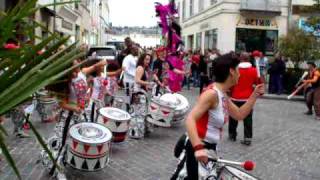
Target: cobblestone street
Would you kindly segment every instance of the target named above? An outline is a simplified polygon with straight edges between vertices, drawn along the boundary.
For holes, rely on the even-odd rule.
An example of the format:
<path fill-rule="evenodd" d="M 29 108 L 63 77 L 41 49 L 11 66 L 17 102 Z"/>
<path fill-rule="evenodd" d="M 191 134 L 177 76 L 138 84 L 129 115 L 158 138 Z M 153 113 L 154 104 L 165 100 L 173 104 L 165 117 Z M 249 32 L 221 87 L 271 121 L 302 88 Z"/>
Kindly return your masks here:
<path fill-rule="evenodd" d="M 257 104 L 254 111 L 254 128 L 253 141 L 252 145 L 248 147 L 240 144 L 243 134 L 242 123 L 239 124 L 237 142 L 231 142 L 227 140 L 227 124 L 225 127 L 224 136 L 222 144 L 218 146 L 218 154 L 226 159 L 243 161 L 246 160 L 252 160 L 256 162 L 256 168 L 251 174 L 266 180 L 312 180 L 320 179 L 320 173 L 319 169 L 320 165 L 320 145 L 318 141 L 320 137 L 320 122 L 315 121 L 313 117 L 302 115 L 306 108 L 302 102 L 264 99 L 260 99 Z M 184 132 L 184 126 L 167 129 L 159 128 L 148 137 L 142 140 L 136 140 L 130 139 L 125 143 L 112 146 L 111 162 L 108 167 L 98 172 L 80 172 L 72 169 L 68 169 L 68 179 L 75 180 L 168 180 L 176 165 L 176 160 L 173 155 L 173 148 L 177 140 Z M 24 180 L 43 180 L 49 178 L 43 170 L 41 165 L 36 163 L 39 156 L 39 147 L 34 138 L 24 139 L 17 139 L 11 136 L 7 142 L 20 170 Z M 0 180 L 11 180 L 16 178 L 4 159 L 0 163 Z M 34 124 L 39 128 L 42 134 L 48 137 L 52 131 L 54 123 L 44 124 L 39 122 L 39 120 L 34 120 Z M 182 93 L 188 97 L 190 104 L 194 103 L 198 94 L 198 91 L 186 91 Z M 6 126 L 10 126 L 11 122 L 6 122 Z"/>

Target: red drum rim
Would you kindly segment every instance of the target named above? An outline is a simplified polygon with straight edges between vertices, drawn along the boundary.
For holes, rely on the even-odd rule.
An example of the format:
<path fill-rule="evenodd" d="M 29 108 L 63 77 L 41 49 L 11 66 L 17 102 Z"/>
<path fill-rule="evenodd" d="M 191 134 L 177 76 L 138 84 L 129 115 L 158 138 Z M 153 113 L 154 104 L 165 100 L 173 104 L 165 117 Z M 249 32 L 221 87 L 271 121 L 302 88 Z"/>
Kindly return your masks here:
<path fill-rule="evenodd" d="M 112 134 L 110 130 L 106 127 L 100 124 L 87 122 L 81 122 L 83 123 L 74 124 L 69 130 L 69 134 L 71 138 L 76 140 L 82 143 L 89 144 L 102 144 L 107 142 L 111 140 L 112 138 Z"/>
<path fill-rule="evenodd" d="M 123 110 L 117 108 L 111 107 L 107 107 L 99 109 L 99 114 L 103 115 L 102 116 L 114 121 L 121 121 L 121 122 L 125 121 L 129 121 L 131 118 L 130 114 Z"/>
<path fill-rule="evenodd" d="M 108 147 L 108 151 L 104 152 L 104 153 L 92 155 L 84 153 L 82 153 L 75 151 L 71 148 L 68 148 L 71 153 L 76 155 L 80 157 L 82 157 L 88 159 L 95 159 L 103 157 L 109 154 L 110 154 L 110 150 Z"/>

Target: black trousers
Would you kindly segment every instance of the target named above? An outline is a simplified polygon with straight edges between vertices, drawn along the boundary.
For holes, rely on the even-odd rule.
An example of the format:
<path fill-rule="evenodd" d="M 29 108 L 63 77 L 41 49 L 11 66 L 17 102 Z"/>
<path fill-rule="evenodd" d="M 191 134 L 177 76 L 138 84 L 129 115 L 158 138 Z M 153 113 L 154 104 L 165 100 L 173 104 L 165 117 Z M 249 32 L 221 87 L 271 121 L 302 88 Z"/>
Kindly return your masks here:
<path fill-rule="evenodd" d="M 200 95 L 202 92 L 203 88 L 204 88 L 209 85 L 209 77 L 207 76 L 200 76 Z"/>
<path fill-rule="evenodd" d="M 252 137 L 252 119 L 253 111 L 251 111 L 249 115 L 243 120 L 244 126 L 244 139 L 251 139 Z M 237 131 L 238 121 L 230 117 L 229 120 L 229 124 L 228 128 L 229 136 L 232 137 L 236 137 L 237 135 Z M 242 101 L 233 101 L 238 107 L 242 107 L 241 106 L 246 103 Z"/>
<path fill-rule="evenodd" d="M 189 140 L 186 145 L 186 164 L 187 172 L 188 176 L 186 180 L 198 180 L 198 162 L 195 157 L 193 147 L 190 141 L 191 140 Z M 204 143 L 204 147 L 207 149 L 210 149 L 216 151 L 216 144 L 214 144 Z"/>

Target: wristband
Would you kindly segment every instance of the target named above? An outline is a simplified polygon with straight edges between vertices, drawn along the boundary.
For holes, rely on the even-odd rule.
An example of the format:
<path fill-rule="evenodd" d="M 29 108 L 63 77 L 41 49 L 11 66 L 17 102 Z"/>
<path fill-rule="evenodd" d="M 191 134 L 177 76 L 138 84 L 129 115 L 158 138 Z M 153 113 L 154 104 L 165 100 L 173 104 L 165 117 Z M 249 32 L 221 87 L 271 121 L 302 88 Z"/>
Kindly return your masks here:
<path fill-rule="evenodd" d="M 193 147 L 194 151 L 194 152 L 205 149 L 203 144 L 199 144 Z"/>

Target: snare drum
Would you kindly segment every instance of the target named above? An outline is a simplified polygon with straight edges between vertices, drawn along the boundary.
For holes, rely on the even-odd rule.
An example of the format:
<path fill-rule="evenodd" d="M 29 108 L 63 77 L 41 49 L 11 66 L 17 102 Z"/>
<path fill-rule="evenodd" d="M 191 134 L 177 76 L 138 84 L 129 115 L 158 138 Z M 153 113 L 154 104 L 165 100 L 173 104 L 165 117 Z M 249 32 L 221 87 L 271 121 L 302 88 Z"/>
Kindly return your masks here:
<path fill-rule="evenodd" d="M 184 120 L 187 113 L 189 109 L 189 103 L 188 101 L 183 95 L 175 93 L 176 94 L 172 94 L 176 97 L 177 101 L 175 110 L 173 118 L 171 124 L 173 125 L 171 126 L 176 126 L 181 125 Z"/>
<path fill-rule="evenodd" d="M 99 110 L 99 114 L 103 117 L 98 119 L 98 123 L 103 124 L 110 129 L 113 135 L 113 137 L 112 141 L 115 142 L 122 142 L 125 140 L 127 132 L 129 128 L 129 125 L 131 117 L 128 113 L 118 108 L 106 107 L 107 108 L 102 108 Z"/>
<path fill-rule="evenodd" d="M 87 171 L 94 171 L 102 169 L 108 164 L 109 159 L 112 134 L 109 129 L 100 124 L 83 122 L 78 124 L 73 125 L 69 130 L 69 134 L 70 138 L 68 141 L 68 147 L 66 156 L 66 160 L 69 165 L 77 169 Z"/>
<path fill-rule="evenodd" d="M 40 91 L 36 93 L 37 100 L 38 102 L 36 108 L 41 118 L 41 121 L 44 122 L 49 122 L 57 120 L 58 116 L 58 104 L 55 98 L 49 96 L 47 91 Z"/>
<path fill-rule="evenodd" d="M 161 127 L 170 127 L 171 125 L 171 123 L 174 113 L 175 106 L 169 102 L 163 101 L 161 99 L 157 98 L 152 98 L 149 107 L 149 112 L 151 117 L 147 116 L 146 120 L 150 123 Z"/>
<path fill-rule="evenodd" d="M 232 166 L 224 166 L 221 170 L 219 175 L 217 179 L 218 180 L 232 179 L 233 180 L 257 180 L 259 179 L 239 169 Z"/>

